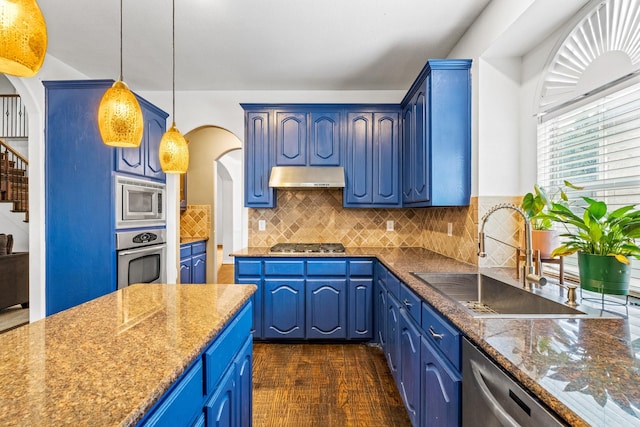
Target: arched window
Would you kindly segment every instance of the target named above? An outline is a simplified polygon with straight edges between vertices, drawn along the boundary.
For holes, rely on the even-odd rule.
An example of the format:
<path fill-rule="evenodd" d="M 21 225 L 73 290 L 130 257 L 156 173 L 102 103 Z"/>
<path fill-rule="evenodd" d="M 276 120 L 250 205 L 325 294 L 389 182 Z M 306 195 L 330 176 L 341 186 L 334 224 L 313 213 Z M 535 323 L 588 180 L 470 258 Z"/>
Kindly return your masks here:
<path fill-rule="evenodd" d="M 577 18 L 575 24 L 561 40 L 550 56 L 539 89 L 538 122 L 538 182 L 545 188 L 559 187 L 566 180 L 584 187 L 584 191 L 570 193 L 577 205 L 582 195 L 605 201 L 611 208 L 640 202 L 640 0 L 602 0 L 590 2 Z M 640 294 L 640 262 L 633 260 L 632 289 Z M 567 259 L 568 269 L 577 268 L 576 260 Z"/>

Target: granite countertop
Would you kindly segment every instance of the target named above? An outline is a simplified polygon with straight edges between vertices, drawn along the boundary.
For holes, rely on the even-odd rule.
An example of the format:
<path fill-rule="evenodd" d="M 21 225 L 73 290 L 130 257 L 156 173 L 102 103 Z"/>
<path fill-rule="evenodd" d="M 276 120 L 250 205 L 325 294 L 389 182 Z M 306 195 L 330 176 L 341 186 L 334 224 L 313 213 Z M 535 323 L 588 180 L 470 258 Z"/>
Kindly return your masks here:
<path fill-rule="evenodd" d="M 181 285 L 137 284 L 120 290 L 0 335 L 0 424 L 6 425 L 73 425 L 126 426 L 136 424 L 203 350 L 255 291 L 255 285 Z"/>
<path fill-rule="evenodd" d="M 633 305 L 618 307 L 605 305 L 605 311 L 622 313 L 625 317 L 602 318 L 524 319 L 475 319 L 453 302 L 414 276 L 411 272 L 476 272 L 478 268 L 420 248 L 347 248 L 346 253 L 333 255 L 320 254 L 316 256 L 353 256 L 376 257 L 403 281 L 453 323 L 523 385 L 570 424 L 576 426 L 621 426 L 640 425 L 640 308 Z M 513 276 L 516 269 L 488 269 L 479 271 L 498 276 L 519 287 Z M 268 248 L 247 248 L 232 255 L 241 256 L 293 256 L 269 254 Z M 550 284 L 536 292 L 561 301 L 560 287 Z M 601 308 L 600 304 L 582 301 L 578 292 L 580 307 L 585 305 Z M 306 257 L 310 254 L 299 254 Z"/>

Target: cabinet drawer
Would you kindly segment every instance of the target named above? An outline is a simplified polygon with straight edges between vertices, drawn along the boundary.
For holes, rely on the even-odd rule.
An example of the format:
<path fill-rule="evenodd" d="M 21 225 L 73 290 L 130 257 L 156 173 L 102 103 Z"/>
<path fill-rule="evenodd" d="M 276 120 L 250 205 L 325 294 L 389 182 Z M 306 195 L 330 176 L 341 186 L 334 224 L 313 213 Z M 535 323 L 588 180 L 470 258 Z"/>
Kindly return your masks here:
<path fill-rule="evenodd" d="M 308 260 L 307 263 L 307 276 L 346 276 L 347 272 L 347 260 L 324 260 L 320 261 L 312 260 Z"/>
<path fill-rule="evenodd" d="M 422 306 L 422 328 L 425 332 L 425 337 L 433 344 L 435 348 L 438 348 L 453 365 L 456 369 L 461 370 L 461 365 L 460 347 L 461 345 L 461 335 L 459 330 L 451 325 L 439 314 L 431 307 L 423 301 Z"/>
<path fill-rule="evenodd" d="M 252 324 L 252 316 L 251 305 L 249 302 L 240 312 L 232 322 L 212 344 L 205 352 L 205 388 L 207 396 L 211 393 L 220 380 L 224 372 L 232 362 L 234 357 L 249 334 Z"/>
<path fill-rule="evenodd" d="M 373 260 L 353 260 L 349 262 L 350 272 L 350 276 L 362 276 L 373 277 Z"/>
<path fill-rule="evenodd" d="M 192 255 L 200 254 L 206 252 L 206 242 L 202 241 L 201 242 L 197 242 L 192 244 Z"/>
<path fill-rule="evenodd" d="M 300 260 L 285 260 L 281 261 L 277 260 L 269 260 L 264 262 L 265 275 L 270 276 L 304 276 L 304 261 Z"/>
<path fill-rule="evenodd" d="M 409 288 L 403 283 L 400 283 L 400 302 L 416 322 L 419 325 L 421 325 L 421 299 Z"/>
<path fill-rule="evenodd" d="M 400 300 L 400 282 L 398 278 L 394 275 L 391 272 L 387 271 L 386 283 L 388 291 L 398 300 Z"/>
<path fill-rule="evenodd" d="M 187 244 L 185 245 L 181 245 L 180 248 L 180 259 L 182 260 L 191 256 L 192 252 L 192 248 L 191 244 Z"/>
<path fill-rule="evenodd" d="M 262 273 L 262 261 L 256 260 L 238 259 L 235 266 L 237 270 L 236 273 L 239 276 L 260 276 Z"/>

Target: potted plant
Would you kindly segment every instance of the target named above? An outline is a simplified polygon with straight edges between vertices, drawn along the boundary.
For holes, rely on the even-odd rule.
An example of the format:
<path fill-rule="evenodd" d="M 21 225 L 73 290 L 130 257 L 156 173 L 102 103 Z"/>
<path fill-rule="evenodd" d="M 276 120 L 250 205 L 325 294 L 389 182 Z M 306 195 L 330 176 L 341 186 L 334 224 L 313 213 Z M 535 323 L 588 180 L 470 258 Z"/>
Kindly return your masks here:
<path fill-rule="evenodd" d="M 534 191 L 526 194 L 523 198 L 521 206 L 530 222 L 532 230 L 532 249 L 539 252 L 541 258 L 551 258 L 553 249 L 559 246 L 559 233 L 552 228 L 553 222 L 546 214 L 551 210 L 554 203 L 558 203 L 568 207 L 568 198 L 562 186 L 554 192 L 550 194 L 537 184 L 534 184 Z M 582 189 L 565 180 L 564 185 L 569 188 L 578 189 Z"/>
<path fill-rule="evenodd" d="M 552 209 L 543 215 L 551 221 L 562 223 L 567 231 L 559 236 L 564 239 L 562 245 L 552 251 L 552 256 L 567 256 L 577 252 L 581 288 L 601 293 L 627 295 L 631 270 L 629 256 L 640 260 L 640 247 L 635 239 L 640 238 L 640 211 L 636 210 L 634 205 L 629 205 L 610 211 L 605 202 L 582 197 L 588 206 L 572 208 L 560 203 L 552 203 Z"/>

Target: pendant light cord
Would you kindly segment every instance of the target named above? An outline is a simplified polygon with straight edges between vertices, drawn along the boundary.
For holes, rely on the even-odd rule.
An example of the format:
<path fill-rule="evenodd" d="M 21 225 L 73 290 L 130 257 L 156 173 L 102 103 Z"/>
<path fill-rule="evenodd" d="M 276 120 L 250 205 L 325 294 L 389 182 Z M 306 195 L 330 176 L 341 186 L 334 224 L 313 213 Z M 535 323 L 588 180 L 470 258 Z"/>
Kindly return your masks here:
<path fill-rule="evenodd" d="M 123 0 L 120 0 L 120 81 L 123 81 Z"/>
<path fill-rule="evenodd" d="M 175 124 L 176 120 L 175 115 L 175 0 L 172 0 L 172 95 L 173 123 Z"/>

